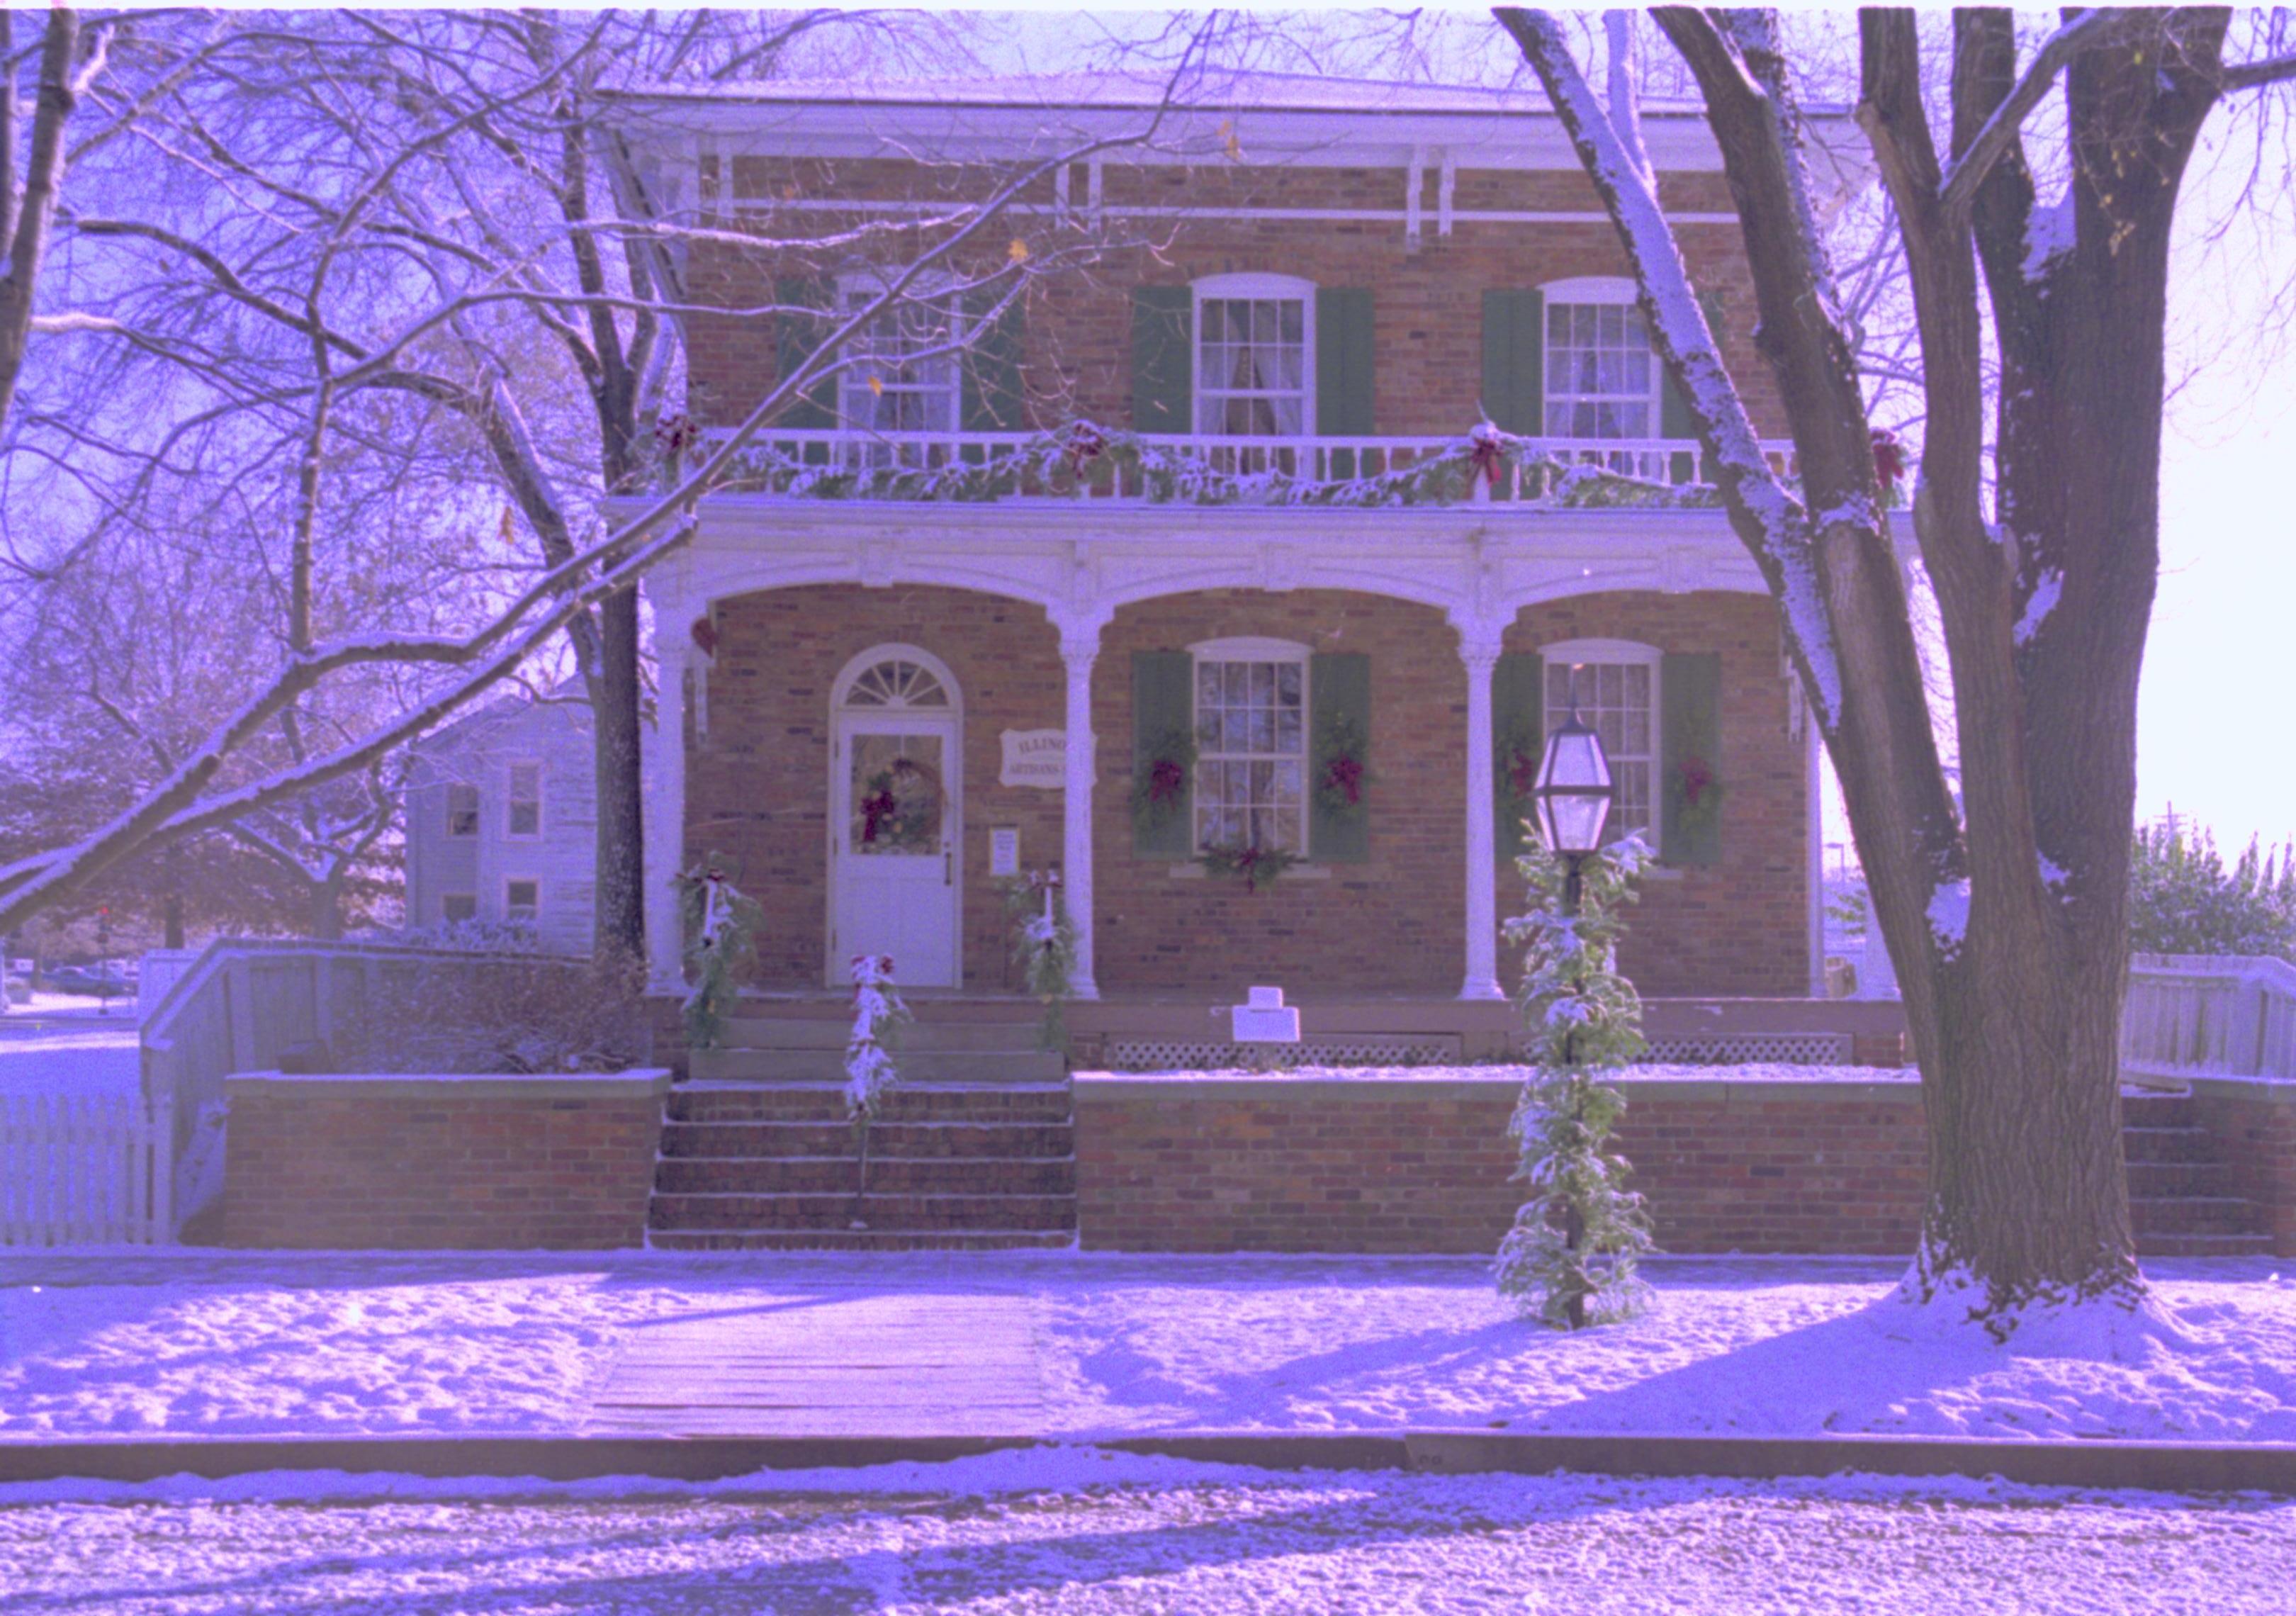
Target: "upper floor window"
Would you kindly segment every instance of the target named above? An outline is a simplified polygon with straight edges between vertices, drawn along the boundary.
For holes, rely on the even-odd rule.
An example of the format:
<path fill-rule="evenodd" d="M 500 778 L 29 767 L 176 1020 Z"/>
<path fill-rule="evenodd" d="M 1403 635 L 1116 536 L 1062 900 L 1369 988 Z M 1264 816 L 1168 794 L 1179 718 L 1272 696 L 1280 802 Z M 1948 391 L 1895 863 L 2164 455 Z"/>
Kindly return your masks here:
<path fill-rule="evenodd" d="M 1198 755 L 1194 787 L 1194 844 L 1198 849 L 1257 847 L 1303 855 L 1308 851 L 1305 800 L 1308 722 L 1307 646 L 1279 640 L 1242 638 L 1207 642 L 1194 646 L 1194 724 Z"/>
<path fill-rule="evenodd" d="M 1588 278 L 1554 283 L 1545 288 L 1545 437 L 1587 439 L 1649 439 L 1659 436 L 1660 365 L 1652 348 L 1647 324 L 1629 281 Z"/>
<path fill-rule="evenodd" d="M 1293 277 L 1270 275 L 1226 275 L 1195 282 L 1195 431 L 1207 436 L 1292 437 L 1313 433 L 1313 345 L 1308 338 L 1313 324 L 1314 283 Z"/>
<path fill-rule="evenodd" d="M 1583 639 L 1545 646 L 1545 732 L 1551 734 L 1571 718 L 1574 708 L 1580 721 L 1596 732 L 1607 754 L 1613 778 L 1614 798 L 1603 834 L 1606 843 L 1638 833 L 1655 849 L 1658 834 L 1652 797 L 1658 751 L 1659 679 L 1662 653 L 1656 648 L 1628 641 Z"/>
<path fill-rule="evenodd" d="M 846 431 L 887 434 L 955 432 L 959 423 L 961 379 L 957 345 L 962 340 L 964 317 L 956 295 L 945 288 L 912 283 L 909 292 L 881 310 L 849 339 L 846 355 L 852 360 L 840 373 L 840 420 Z M 839 314 L 855 313 L 882 294 L 885 286 L 874 275 L 848 275 L 839 286 Z"/>
<path fill-rule="evenodd" d="M 505 833 L 508 837 L 521 839 L 538 838 L 541 833 L 541 768 L 537 762 L 514 762 L 508 767 L 508 808 Z"/>
<path fill-rule="evenodd" d="M 479 789 L 474 783 L 449 783 L 446 792 L 447 835 L 455 838 L 476 837 L 479 833 L 480 822 L 480 805 Z"/>

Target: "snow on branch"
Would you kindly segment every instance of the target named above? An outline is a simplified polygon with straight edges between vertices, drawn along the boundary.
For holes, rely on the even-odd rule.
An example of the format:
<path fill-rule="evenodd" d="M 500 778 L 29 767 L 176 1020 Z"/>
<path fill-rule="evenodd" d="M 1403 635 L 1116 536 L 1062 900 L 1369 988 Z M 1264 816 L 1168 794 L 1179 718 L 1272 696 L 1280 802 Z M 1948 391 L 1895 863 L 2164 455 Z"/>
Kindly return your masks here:
<path fill-rule="evenodd" d="M 2051 87 L 2056 76 L 2079 48 L 2095 42 L 2120 19 L 2118 12 L 2095 6 L 2080 12 L 2050 35 L 2021 78 L 1942 178 L 1941 204 L 1950 218 L 1965 221 L 1973 205 L 1976 191 L 1991 168 L 2017 137 L 2023 121 Z"/>

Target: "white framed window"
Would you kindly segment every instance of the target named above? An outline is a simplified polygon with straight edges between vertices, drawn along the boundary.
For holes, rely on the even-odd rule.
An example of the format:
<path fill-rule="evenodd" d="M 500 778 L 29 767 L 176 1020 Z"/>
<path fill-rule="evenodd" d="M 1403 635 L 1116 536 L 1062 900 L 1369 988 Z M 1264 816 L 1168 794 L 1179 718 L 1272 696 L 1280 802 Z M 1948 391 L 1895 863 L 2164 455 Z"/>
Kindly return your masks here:
<path fill-rule="evenodd" d="M 1631 281 L 1589 276 L 1552 283 L 1542 289 L 1546 317 L 1543 436 L 1554 439 L 1596 440 L 1651 439 L 1660 436 L 1660 384 L 1663 367 L 1652 346 L 1649 330 Z"/>
<path fill-rule="evenodd" d="M 1611 842 L 1637 833 L 1656 849 L 1658 837 L 1653 788 L 1656 781 L 1660 715 L 1660 678 L 1662 653 L 1654 647 L 1626 640 L 1586 639 L 1542 646 L 1545 667 L 1544 722 L 1548 734 L 1569 720 L 1573 712 L 1599 735 L 1610 762 L 1615 795 L 1603 835 Z"/>
<path fill-rule="evenodd" d="M 1194 283 L 1194 429 L 1204 436 L 1296 437 L 1315 433 L 1314 319 L 1315 283 L 1289 275 L 1250 274 L 1210 276 Z"/>
<path fill-rule="evenodd" d="M 506 923 L 532 923 L 538 917 L 540 884 L 538 880 L 529 877 L 512 877 L 504 880 L 504 919 Z"/>
<path fill-rule="evenodd" d="M 449 783 L 446 788 L 446 835 L 458 839 L 478 836 L 480 826 L 480 799 L 478 786 L 472 783 Z"/>
<path fill-rule="evenodd" d="M 849 337 L 845 354 L 851 362 L 839 373 L 840 422 L 844 431 L 881 435 L 955 432 L 960 423 L 961 379 L 959 344 L 964 338 L 965 319 L 958 295 L 946 282 L 928 283 L 921 280 Z M 873 271 L 846 275 L 839 283 L 838 316 L 849 316 L 882 294 L 886 284 Z"/>
<path fill-rule="evenodd" d="M 505 835 L 509 840 L 538 840 L 542 833 L 542 768 L 538 761 L 524 760 L 509 763 L 507 770 L 508 783 Z"/>
<path fill-rule="evenodd" d="M 1252 846 L 1304 856 L 1308 850 L 1305 792 L 1309 716 L 1307 645 L 1282 640 L 1248 637 L 1204 642 L 1190 647 L 1194 658 L 1193 715 L 1196 745 L 1193 844 L 1197 849 Z"/>
<path fill-rule="evenodd" d="M 442 896 L 440 917 L 443 923 L 451 924 L 473 922 L 477 915 L 477 896 L 473 893 L 447 893 Z"/>

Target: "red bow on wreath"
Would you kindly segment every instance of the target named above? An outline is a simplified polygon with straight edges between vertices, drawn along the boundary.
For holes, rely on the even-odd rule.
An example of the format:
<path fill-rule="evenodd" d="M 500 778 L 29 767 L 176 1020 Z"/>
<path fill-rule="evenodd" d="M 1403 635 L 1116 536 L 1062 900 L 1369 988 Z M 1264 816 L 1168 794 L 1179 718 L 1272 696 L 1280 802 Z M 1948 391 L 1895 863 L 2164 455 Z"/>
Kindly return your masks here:
<path fill-rule="evenodd" d="M 1479 436 L 1474 439 L 1471 452 L 1471 463 L 1484 473 L 1489 485 L 1495 488 L 1499 483 L 1505 458 L 1504 449 L 1497 438 Z"/>
<path fill-rule="evenodd" d="M 1905 451 L 1895 432 L 1887 428 L 1874 427 L 1869 432 L 1876 475 L 1886 491 L 1893 491 L 1897 483 L 1904 477 L 1906 471 Z"/>
<path fill-rule="evenodd" d="M 898 806 L 895 797 L 890 790 L 882 790 L 865 796 L 860 805 L 864 824 L 862 839 L 864 842 L 874 842 L 880 825 L 895 815 Z"/>
<path fill-rule="evenodd" d="M 1340 756 L 1331 759 L 1324 769 L 1324 783 L 1327 787 L 1343 794 L 1347 803 L 1351 806 L 1358 802 L 1364 770 L 1360 761 L 1350 756 Z"/>
<path fill-rule="evenodd" d="M 1532 795 L 1537 784 L 1537 775 L 1540 761 L 1538 757 L 1517 749 L 1511 756 L 1507 775 L 1512 793 L 1518 799 L 1528 799 Z"/>
<path fill-rule="evenodd" d="M 1700 799 L 1707 788 L 1714 783 L 1715 777 L 1710 765 L 1702 757 L 1693 756 L 1685 759 L 1680 770 L 1685 803 L 1693 809 L 1699 806 Z"/>
<path fill-rule="evenodd" d="M 1157 759 L 1151 767 L 1148 783 L 1148 798 L 1152 802 L 1160 804 L 1177 800 L 1183 792 L 1185 783 L 1185 770 L 1176 759 Z"/>
<path fill-rule="evenodd" d="M 1105 440 L 1097 431 L 1088 426 L 1079 424 L 1071 431 L 1066 445 L 1066 451 L 1074 468 L 1079 471 L 1087 463 L 1100 455 L 1105 447 Z"/>

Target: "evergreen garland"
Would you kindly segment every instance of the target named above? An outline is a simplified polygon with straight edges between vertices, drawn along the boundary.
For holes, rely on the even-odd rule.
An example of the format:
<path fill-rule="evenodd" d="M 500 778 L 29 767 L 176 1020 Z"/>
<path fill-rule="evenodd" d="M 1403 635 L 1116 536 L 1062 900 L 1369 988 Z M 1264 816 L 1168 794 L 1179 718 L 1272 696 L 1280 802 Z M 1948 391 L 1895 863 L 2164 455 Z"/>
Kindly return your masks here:
<path fill-rule="evenodd" d="M 1242 882 L 1255 894 L 1300 860 L 1299 856 L 1287 850 L 1252 845 L 1213 845 L 1200 850 L 1197 861 L 1213 877 Z"/>
<path fill-rule="evenodd" d="M 753 957 L 755 932 L 763 913 L 758 905 L 732 885 L 726 858 L 714 852 L 672 880 L 678 894 L 685 939 L 684 959 L 690 988 L 683 1006 L 685 1037 L 689 1049 L 716 1048 L 738 992 L 736 978 Z"/>
<path fill-rule="evenodd" d="M 1316 804 L 1328 815 L 1341 820 L 1352 820 L 1365 812 L 1364 793 L 1374 778 L 1367 768 L 1367 743 L 1358 726 L 1344 713 L 1331 713 L 1319 718 L 1316 726 L 1313 790 Z"/>
<path fill-rule="evenodd" d="M 1509 1128 L 1521 1153 L 1517 1173 L 1534 1190 L 1500 1247 L 1494 1268 L 1498 1288 L 1525 1314 L 1557 1328 L 1571 1328 L 1625 1317 L 1646 1304 L 1650 1292 L 1636 1272 L 1637 1259 L 1652 1249 L 1648 1215 L 1640 1194 L 1621 1187 L 1630 1164 L 1609 1150 L 1609 1136 L 1626 1101 L 1604 1076 L 1634 1062 L 1644 1051 L 1639 997 L 1616 967 L 1616 944 L 1648 849 L 1636 837 L 1582 860 L 1581 898 L 1575 914 L 1565 904 L 1567 865 L 1540 843 L 1516 861 L 1531 889 L 1535 909 L 1505 923 L 1508 939 L 1527 944 L 1525 980 L 1518 995 L 1534 1074 L 1526 1081 Z"/>
<path fill-rule="evenodd" d="M 1145 837 L 1161 829 L 1186 809 L 1190 781 L 1197 760 L 1197 745 L 1193 731 L 1174 726 L 1159 731 L 1150 740 L 1145 765 L 1136 770 L 1129 794 L 1129 808 L 1136 832 Z"/>
<path fill-rule="evenodd" d="M 1058 872 L 1047 870 L 1004 882 L 1006 908 L 1014 923 L 1013 960 L 1021 966 L 1027 991 L 1045 1006 L 1039 1040 L 1045 1049 L 1057 1051 L 1065 1048 L 1064 1004 L 1070 993 L 1075 961 L 1075 932 L 1061 893 Z"/>

